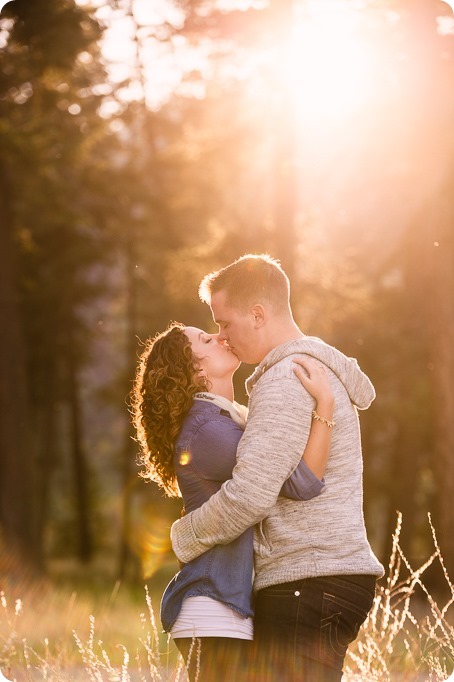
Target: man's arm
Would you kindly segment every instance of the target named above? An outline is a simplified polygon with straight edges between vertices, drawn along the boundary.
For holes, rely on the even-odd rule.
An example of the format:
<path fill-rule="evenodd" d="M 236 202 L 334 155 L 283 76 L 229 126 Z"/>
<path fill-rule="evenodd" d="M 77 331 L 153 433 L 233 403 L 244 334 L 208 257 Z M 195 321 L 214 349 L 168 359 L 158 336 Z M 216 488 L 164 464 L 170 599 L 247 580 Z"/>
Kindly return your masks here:
<path fill-rule="evenodd" d="M 253 391 L 247 426 L 238 448 L 238 462 L 233 471 L 232 479 L 223 484 L 221 490 L 210 498 L 203 506 L 174 523 L 172 527 L 171 535 L 174 552 L 181 561 L 187 562 L 195 558 L 216 544 L 227 544 L 247 529 L 265 517 L 276 502 L 283 484 L 297 466 L 308 439 L 311 425 L 311 413 L 314 401 L 293 375 L 276 378 L 265 376 L 260 379 Z"/>

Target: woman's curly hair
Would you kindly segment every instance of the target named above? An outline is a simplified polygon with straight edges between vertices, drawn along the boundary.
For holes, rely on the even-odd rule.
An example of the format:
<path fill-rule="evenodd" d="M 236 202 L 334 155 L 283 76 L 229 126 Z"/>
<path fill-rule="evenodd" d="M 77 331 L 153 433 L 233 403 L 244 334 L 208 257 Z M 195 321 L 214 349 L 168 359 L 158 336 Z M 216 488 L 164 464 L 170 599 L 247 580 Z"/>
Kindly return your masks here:
<path fill-rule="evenodd" d="M 200 374 L 197 359 L 193 353 L 191 343 L 184 332 L 185 326 L 174 321 L 164 332 L 145 342 L 145 348 L 140 357 L 131 394 L 131 406 L 132 420 L 141 449 L 138 463 L 145 467 L 140 476 L 155 481 L 164 489 L 168 496 L 175 497 L 180 496 L 173 462 L 175 442 L 180 430 L 183 420 L 193 403 L 194 393 L 208 389 L 207 379 Z"/>

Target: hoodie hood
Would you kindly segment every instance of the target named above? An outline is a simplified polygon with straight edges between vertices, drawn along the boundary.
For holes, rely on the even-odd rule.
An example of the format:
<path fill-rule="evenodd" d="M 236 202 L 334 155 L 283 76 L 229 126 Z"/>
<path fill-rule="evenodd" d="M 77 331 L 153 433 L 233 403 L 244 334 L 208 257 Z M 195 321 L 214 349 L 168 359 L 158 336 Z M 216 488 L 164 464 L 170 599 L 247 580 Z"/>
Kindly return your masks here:
<path fill-rule="evenodd" d="M 347 391 L 352 403 L 359 409 L 367 409 L 376 396 L 374 387 L 367 375 L 362 372 L 356 360 L 348 357 L 335 348 L 327 344 L 317 337 L 304 336 L 285 343 L 273 349 L 262 361 L 246 382 L 246 388 L 249 395 L 257 382 L 270 367 L 290 356 L 305 354 L 321 362 L 334 372 Z"/>

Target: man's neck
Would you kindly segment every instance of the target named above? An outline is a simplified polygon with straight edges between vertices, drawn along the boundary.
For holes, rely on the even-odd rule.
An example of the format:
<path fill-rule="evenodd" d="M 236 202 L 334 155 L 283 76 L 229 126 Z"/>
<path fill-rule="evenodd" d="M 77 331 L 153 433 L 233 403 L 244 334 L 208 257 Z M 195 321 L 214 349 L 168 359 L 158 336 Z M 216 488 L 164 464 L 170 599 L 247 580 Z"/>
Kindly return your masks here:
<path fill-rule="evenodd" d="M 305 336 L 293 320 L 292 321 L 281 325 L 277 325 L 268 336 L 263 348 L 263 354 L 262 359 L 275 348 L 285 343 Z"/>

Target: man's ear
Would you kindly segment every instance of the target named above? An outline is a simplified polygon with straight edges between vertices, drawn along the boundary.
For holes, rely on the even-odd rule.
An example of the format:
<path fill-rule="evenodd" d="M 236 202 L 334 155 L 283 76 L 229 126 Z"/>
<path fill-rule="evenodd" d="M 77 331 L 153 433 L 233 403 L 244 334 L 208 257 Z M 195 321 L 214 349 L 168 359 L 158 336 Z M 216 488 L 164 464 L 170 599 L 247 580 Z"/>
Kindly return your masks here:
<path fill-rule="evenodd" d="M 266 319 L 266 312 L 264 308 L 261 304 L 254 304 L 252 307 L 250 312 L 252 317 L 255 328 L 260 328 L 265 323 Z"/>

